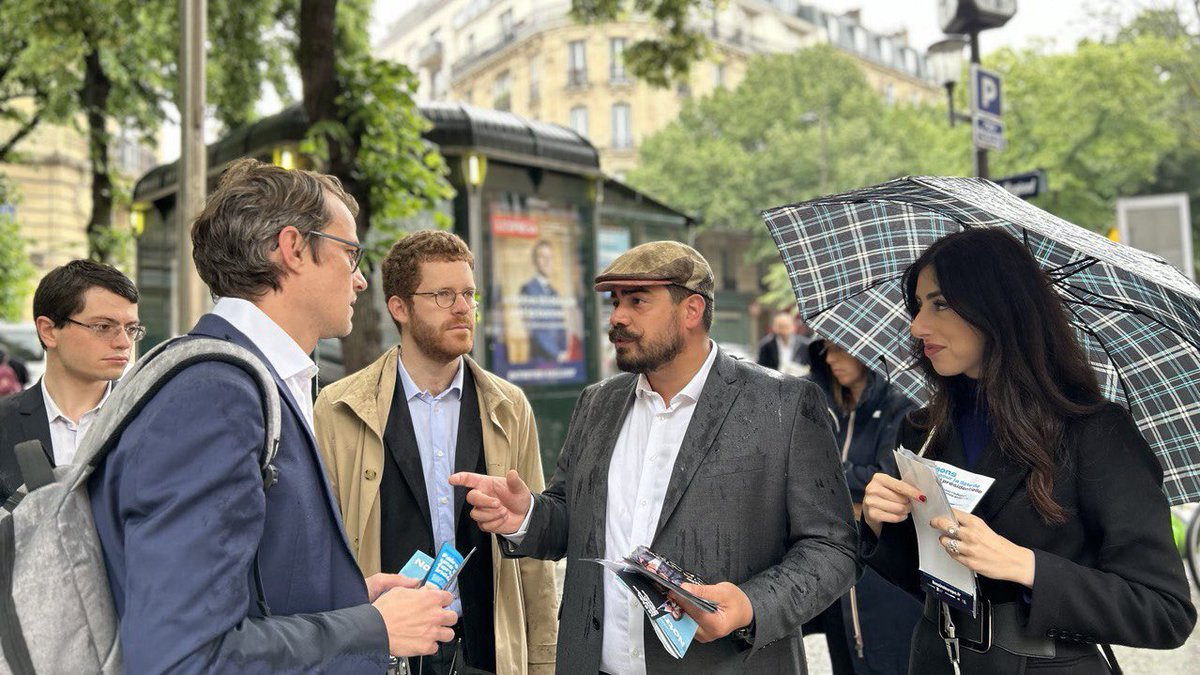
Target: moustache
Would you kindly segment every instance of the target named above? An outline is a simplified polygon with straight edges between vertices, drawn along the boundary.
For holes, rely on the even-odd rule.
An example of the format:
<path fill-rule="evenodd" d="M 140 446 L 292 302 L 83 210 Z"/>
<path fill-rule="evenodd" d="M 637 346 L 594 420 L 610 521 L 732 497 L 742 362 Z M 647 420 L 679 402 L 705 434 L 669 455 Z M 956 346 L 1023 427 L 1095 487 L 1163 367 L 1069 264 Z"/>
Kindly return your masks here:
<path fill-rule="evenodd" d="M 614 342 L 618 340 L 633 341 L 637 340 L 642 336 L 631 331 L 627 328 L 623 326 L 618 326 L 610 329 L 608 335 L 610 342 Z"/>

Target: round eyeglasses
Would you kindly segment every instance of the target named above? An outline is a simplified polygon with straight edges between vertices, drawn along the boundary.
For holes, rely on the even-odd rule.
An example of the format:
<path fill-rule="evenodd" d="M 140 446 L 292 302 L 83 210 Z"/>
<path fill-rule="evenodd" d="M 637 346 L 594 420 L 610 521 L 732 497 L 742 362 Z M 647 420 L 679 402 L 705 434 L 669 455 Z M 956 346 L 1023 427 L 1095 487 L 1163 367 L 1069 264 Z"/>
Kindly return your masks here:
<path fill-rule="evenodd" d="M 476 307 L 478 303 L 476 299 L 476 289 L 468 289 L 458 292 L 448 289 L 442 289 L 437 291 L 423 292 L 415 292 L 411 295 L 432 297 L 439 308 L 448 309 L 454 306 L 458 297 L 462 297 L 470 308 Z"/>

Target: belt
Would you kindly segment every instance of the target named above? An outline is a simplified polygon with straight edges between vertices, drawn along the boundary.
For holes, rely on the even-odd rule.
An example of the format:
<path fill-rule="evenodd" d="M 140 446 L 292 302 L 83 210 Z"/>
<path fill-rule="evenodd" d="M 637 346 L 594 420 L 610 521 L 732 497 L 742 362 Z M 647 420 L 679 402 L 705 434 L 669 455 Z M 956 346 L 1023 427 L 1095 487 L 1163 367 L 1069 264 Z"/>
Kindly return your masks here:
<path fill-rule="evenodd" d="M 1030 635 L 1023 630 L 1020 619 L 1020 603 L 1015 601 L 995 604 L 980 600 L 978 616 L 973 617 L 968 613 L 953 609 L 949 613 L 961 646 L 967 649 L 982 653 L 992 646 L 997 646 L 1015 655 L 1036 658 L 1055 658 L 1057 651 L 1055 639 L 1044 636 Z M 942 639 L 948 639 L 946 623 L 943 618 L 940 602 L 927 595 L 924 606 L 924 617 L 938 626 Z"/>

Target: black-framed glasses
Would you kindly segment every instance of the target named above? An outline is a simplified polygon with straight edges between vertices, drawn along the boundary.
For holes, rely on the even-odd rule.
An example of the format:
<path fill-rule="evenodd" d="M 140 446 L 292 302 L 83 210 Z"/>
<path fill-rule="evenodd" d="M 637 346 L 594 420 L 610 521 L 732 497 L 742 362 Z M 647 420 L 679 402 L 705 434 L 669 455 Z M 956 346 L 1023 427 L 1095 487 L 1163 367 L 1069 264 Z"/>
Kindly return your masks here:
<path fill-rule="evenodd" d="M 477 289 L 468 289 L 458 292 L 448 289 L 439 289 L 441 290 L 426 292 L 415 292 L 411 295 L 432 297 L 439 308 L 446 309 L 452 308 L 460 296 L 464 299 L 469 307 L 473 308 L 477 306 L 476 293 Z"/>
<path fill-rule="evenodd" d="M 131 342 L 136 342 L 142 339 L 146 333 L 146 328 L 139 324 L 131 324 L 123 326 L 107 321 L 101 321 L 89 324 L 66 318 L 65 321 L 88 329 L 98 337 L 105 340 L 110 341 L 116 338 L 120 332 L 124 332 Z"/>
<path fill-rule="evenodd" d="M 309 235 L 331 240 L 351 248 L 346 251 L 349 256 L 352 272 L 358 270 L 362 258 L 365 252 L 365 249 L 362 244 L 345 239 L 319 231 L 311 231 Z"/>

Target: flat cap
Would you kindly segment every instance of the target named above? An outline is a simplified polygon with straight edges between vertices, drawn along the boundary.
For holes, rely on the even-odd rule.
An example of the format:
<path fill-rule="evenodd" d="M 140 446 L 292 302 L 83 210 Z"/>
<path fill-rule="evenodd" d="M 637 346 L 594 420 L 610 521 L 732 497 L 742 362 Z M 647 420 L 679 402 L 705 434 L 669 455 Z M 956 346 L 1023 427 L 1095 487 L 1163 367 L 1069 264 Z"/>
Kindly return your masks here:
<path fill-rule="evenodd" d="M 642 244 L 627 251 L 615 259 L 595 280 L 595 290 L 599 292 L 610 291 L 616 287 L 633 286 L 659 286 L 676 285 L 712 300 L 714 296 L 714 280 L 712 271 L 708 263 L 701 254 L 689 246 L 675 241 L 657 241 Z"/>

